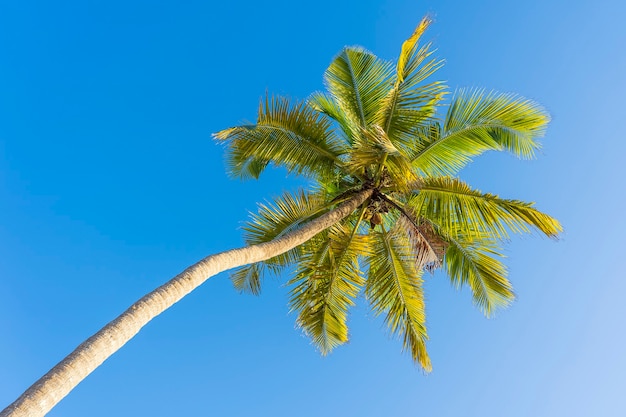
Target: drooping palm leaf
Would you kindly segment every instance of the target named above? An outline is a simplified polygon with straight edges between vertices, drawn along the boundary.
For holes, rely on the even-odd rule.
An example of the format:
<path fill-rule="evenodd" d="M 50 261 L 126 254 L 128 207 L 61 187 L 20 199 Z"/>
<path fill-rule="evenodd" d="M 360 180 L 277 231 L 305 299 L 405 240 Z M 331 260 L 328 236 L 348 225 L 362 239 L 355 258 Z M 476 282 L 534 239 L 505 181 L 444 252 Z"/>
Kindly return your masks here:
<path fill-rule="evenodd" d="M 230 278 L 236 290 L 254 295 L 259 295 L 261 292 L 261 284 L 266 266 L 264 263 L 255 263 L 246 266 L 238 268 L 233 272 L 231 273 Z"/>
<path fill-rule="evenodd" d="M 513 301 L 515 297 L 511 283 L 507 280 L 507 271 L 504 265 L 498 258 L 503 257 L 498 242 L 490 237 L 479 238 L 457 235 L 453 236 L 449 235 L 445 238 L 449 244 L 444 260 L 444 267 L 454 285 L 458 287 L 468 285 L 472 292 L 474 302 L 487 316 L 491 316 L 498 308 L 506 307 Z"/>
<path fill-rule="evenodd" d="M 500 198 L 496 195 L 481 192 L 473 189 L 459 179 L 447 177 L 422 178 L 419 187 L 419 192 L 406 203 L 417 216 L 426 218 L 441 227 L 446 231 L 459 230 L 470 235 L 475 230 L 481 233 L 489 233 L 496 238 L 508 238 L 509 231 L 516 233 L 523 233 L 528 232 L 533 228 L 550 237 L 556 237 L 562 230 L 558 221 L 534 208 L 534 204 L 520 201 Z"/>
<path fill-rule="evenodd" d="M 369 254 L 369 236 L 353 233 L 355 225 L 351 228 L 346 225 L 337 224 L 328 231 L 317 236 L 306 244 L 294 278 L 289 283 L 293 285 L 290 303 L 292 310 L 299 312 L 297 322 L 324 354 L 329 353 L 332 349 L 348 340 L 347 313 L 364 282 L 357 258 Z"/>
<path fill-rule="evenodd" d="M 427 371 L 431 370 L 431 364 L 427 353 L 425 344 L 428 338 L 425 321 L 425 309 L 422 285 L 422 271 L 416 267 L 411 241 L 405 230 L 401 228 L 394 228 L 387 232 L 383 231 L 374 233 L 373 252 L 368 259 L 369 272 L 366 289 L 366 296 L 370 302 L 376 314 L 385 314 L 385 321 L 392 333 L 398 335 L 402 338 L 404 348 L 410 352 L 414 361 Z"/>
<path fill-rule="evenodd" d="M 406 231 L 411 244 L 414 255 L 416 267 L 419 269 L 425 269 L 432 272 L 441 265 L 448 243 L 437 234 L 429 222 L 415 220 L 405 215 L 401 215 L 398 220 L 398 226 Z"/>

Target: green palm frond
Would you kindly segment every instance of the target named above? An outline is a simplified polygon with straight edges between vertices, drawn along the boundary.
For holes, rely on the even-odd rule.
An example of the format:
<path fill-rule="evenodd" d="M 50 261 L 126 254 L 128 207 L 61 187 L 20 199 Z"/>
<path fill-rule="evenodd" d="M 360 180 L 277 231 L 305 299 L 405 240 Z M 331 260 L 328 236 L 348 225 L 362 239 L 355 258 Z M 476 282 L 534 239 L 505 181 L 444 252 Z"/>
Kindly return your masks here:
<path fill-rule="evenodd" d="M 243 267 L 237 268 L 235 271 L 231 273 L 230 278 L 235 288 L 239 291 L 254 295 L 259 295 L 261 292 L 261 283 L 266 265 L 262 263 L 255 263 Z"/>
<path fill-rule="evenodd" d="M 480 89 L 459 90 L 453 99 L 446 116 L 445 129 L 447 133 L 471 130 L 480 125 L 488 127 L 491 138 L 504 149 L 521 158 L 533 158 L 536 151 L 540 146 L 536 139 L 543 136 L 550 118 L 543 107 L 533 101 L 514 94 L 499 93 L 493 92 L 488 93 Z"/>
<path fill-rule="evenodd" d="M 342 165 L 339 155 L 345 151 L 342 142 L 333 131 L 330 120 L 326 116 L 315 111 L 304 102 L 292 104 L 286 97 L 267 97 L 260 105 L 257 123 L 253 125 L 246 125 L 229 128 L 216 133 L 214 137 L 225 142 L 230 149 L 228 163 L 232 174 L 244 178 L 256 178 L 269 163 L 284 167 L 290 172 L 312 176 L 329 175 Z"/>
<path fill-rule="evenodd" d="M 374 122 L 382 101 L 387 95 L 392 86 L 391 83 L 393 72 L 392 64 L 384 61 L 362 48 L 358 47 L 347 47 L 336 57 L 325 72 L 324 81 L 327 89 L 336 105 L 345 114 L 344 118 L 351 121 L 350 123 L 365 127 Z"/>
<path fill-rule="evenodd" d="M 373 252 L 368 259 L 369 272 L 366 289 L 366 296 L 370 302 L 376 314 L 385 314 L 385 321 L 392 333 L 398 335 L 402 338 L 404 348 L 411 352 L 412 359 L 427 371 L 431 371 L 431 365 L 426 348 L 427 335 L 424 299 L 422 285 L 422 271 L 416 267 L 411 240 L 402 228 L 394 228 L 387 232 L 383 231 L 374 233 Z"/>
<path fill-rule="evenodd" d="M 511 94 L 489 93 L 476 89 L 459 91 L 452 100 L 442 128 L 422 132 L 420 144 L 412 158 L 414 168 L 424 175 L 453 175 L 470 161 L 472 157 L 489 150 L 506 150 L 521 158 L 532 158 L 540 146 L 537 138 L 542 137 L 550 118 L 543 108 L 533 101 Z"/>
<path fill-rule="evenodd" d="M 385 98 L 377 116 L 376 123 L 383 127 L 394 144 L 411 149 L 416 136 L 415 131 L 435 114 L 437 104 L 442 100 L 447 87 L 441 82 L 436 81 L 425 85 L 419 85 L 441 67 L 444 61 L 431 59 L 430 44 L 418 49 L 418 41 L 431 22 L 430 18 L 425 17 L 417 27 L 414 33 L 402 46 L 401 53 L 396 65 L 396 79 L 394 85 Z"/>
<path fill-rule="evenodd" d="M 456 178 L 444 177 L 424 178 L 419 184 L 419 193 L 411 198 L 407 204 L 416 215 L 428 219 L 446 231 L 460 230 L 464 233 L 472 234 L 474 230 L 483 233 L 489 233 L 496 238 L 507 238 L 510 231 L 516 233 L 530 232 L 532 227 L 550 237 L 555 237 L 562 231 L 562 227 L 557 220 L 535 209 L 534 204 L 516 200 L 502 199 L 495 195 L 478 191 L 471 188 L 465 183 Z"/>
<path fill-rule="evenodd" d="M 515 298 L 511 283 L 507 280 L 507 271 L 504 265 L 498 258 L 503 257 L 497 241 L 488 237 L 478 238 L 469 238 L 465 236 L 458 235 L 454 236 L 447 236 L 448 247 L 444 260 L 444 266 L 453 284 L 458 287 L 468 285 L 472 291 L 474 303 L 483 311 L 486 316 L 490 316 L 499 308 L 507 307 Z"/>
<path fill-rule="evenodd" d="M 351 228 L 344 224 L 337 224 L 328 231 L 317 236 L 306 244 L 297 269 L 295 278 L 289 282 L 295 285 L 290 293 L 291 297 L 290 304 L 292 309 L 298 313 L 297 323 L 312 339 L 323 354 L 327 354 L 335 347 L 346 342 L 348 338 L 347 315 L 349 307 L 354 306 L 354 301 L 364 283 L 362 273 L 359 267 L 358 257 L 369 254 L 369 236 L 353 233 L 355 225 Z"/>
<path fill-rule="evenodd" d="M 340 128 L 339 135 L 346 147 L 351 145 L 353 138 L 359 137 L 362 127 L 359 120 L 352 115 L 344 111 L 340 104 L 336 102 L 334 98 L 330 94 L 322 92 L 315 92 L 309 97 L 308 102 L 312 109 L 326 115 L 335 121 Z"/>
<path fill-rule="evenodd" d="M 391 91 L 382 104 L 380 114 L 377 118 L 377 123 L 384 127 L 389 137 L 396 146 L 414 152 L 416 140 L 420 140 L 420 129 L 429 124 L 436 111 L 438 105 L 446 94 L 446 86 L 439 82 L 433 82 L 410 90 L 403 88 L 403 84 Z"/>

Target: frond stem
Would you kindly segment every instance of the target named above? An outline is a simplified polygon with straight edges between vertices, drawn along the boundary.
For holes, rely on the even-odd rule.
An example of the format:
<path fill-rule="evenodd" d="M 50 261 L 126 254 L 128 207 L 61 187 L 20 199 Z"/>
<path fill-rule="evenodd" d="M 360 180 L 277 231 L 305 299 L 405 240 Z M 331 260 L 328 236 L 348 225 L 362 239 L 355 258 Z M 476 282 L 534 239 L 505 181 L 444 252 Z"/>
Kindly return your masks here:
<path fill-rule="evenodd" d="M 357 106 L 359 111 L 359 115 L 361 120 L 362 126 L 365 126 L 366 124 L 365 116 L 363 106 L 361 99 L 360 93 L 359 91 L 355 73 L 351 61 L 346 51 L 346 62 L 350 72 L 350 75 L 355 95 Z"/>

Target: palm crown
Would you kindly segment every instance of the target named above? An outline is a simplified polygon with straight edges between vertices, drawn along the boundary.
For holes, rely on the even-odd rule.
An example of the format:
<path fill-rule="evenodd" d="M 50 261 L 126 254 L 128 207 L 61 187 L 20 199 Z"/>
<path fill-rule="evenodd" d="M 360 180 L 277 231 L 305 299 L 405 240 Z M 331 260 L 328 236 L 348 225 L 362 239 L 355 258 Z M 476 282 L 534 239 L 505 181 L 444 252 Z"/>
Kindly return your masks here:
<path fill-rule="evenodd" d="M 288 193 L 262 206 L 244 227 L 247 244 L 265 243 L 296 229 L 330 210 L 357 193 L 369 189 L 368 199 L 350 215 L 294 249 L 263 262 L 240 268 L 232 276 L 236 288 L 257 294 L 264 271 L 278 272 L 289 266 L 293 272 L 290 306 L 298 313 L 297 322 L 324 354 L 348 340 L 347 311 L 362 291 L 376 314 L 382 314 L 391 331 L 399 335 L 413 359 L 428 371 L 431 366 L 425 346 L 427 335 L 422 284 L 424 271 L 443 267 L 455 286 L 470 286 L 476 305 L 487 315 L 510 303 L 515 297 L 500 255 L 501 242 L 512 233 L 536 230 L 554 238 L 562 229 L 555 219 L 534 209 L 534 204 L 502 198 L 473 189 L 454 175 L 475 156 L 489 150 L 506 150 L 521 158 L 532 158 L 539 146 L 537 139 L 542 136 L 550 116 L 536 103 L 514 95 L 490 93 L 479 90 L 458 90 L 443 117 L 438 110 L 447 88 L 442 82 L 427 80 L 443 63 L 433 58 L 430 43 L 420 47 L 418 41 L 431 22 L 425 17 L 402 47 L 397 63 L 386 62 L 360 47 L 347 47 L 336 56 L 323 76 L 327 92 L 313 94 L 307 101 L 295 102 L 285 97 L 266 97 L 259 106 L 257 124 L 237 126 L 214 134 L 228 145 L 228 161 L 232 174 L 243 178 L 257 178 L 270 163 L 311 179 L 311 189 Z"/>

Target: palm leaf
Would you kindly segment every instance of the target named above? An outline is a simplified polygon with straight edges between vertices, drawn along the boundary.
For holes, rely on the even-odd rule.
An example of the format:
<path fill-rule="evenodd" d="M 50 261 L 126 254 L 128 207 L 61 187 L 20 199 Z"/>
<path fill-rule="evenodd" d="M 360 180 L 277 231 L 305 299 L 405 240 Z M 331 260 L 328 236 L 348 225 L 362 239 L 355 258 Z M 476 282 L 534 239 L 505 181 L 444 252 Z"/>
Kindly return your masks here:
<path fill-rule="evenodd" d="M 303 102 L 293 104 L 285 97 L 267 97 L 260 105 L 257 123 L 253 125 L 243 125 L 223 130 L 214 134 L 215 138 L 226 142 L 230 149 L 228 163 L 232 174 L 244 178 L 252 177 L 256 178 L 269 163 L 285 167 L 290 172 L 312 176 L 329 175 L 341 166 L 340 154 L 345 150 L 341 141 L 332 130 L 330 119 L 314 110 Z"/>
<path fill-rule="evenodd" d="M 411 71 L 406 69 L 411 65 L 407 65 L 414 55 L 417 48 L 418 41 L 432 22 L 432 20 L 429 16 L 425 16 L 420 22 L 409 39 L 403 42 L 400 55 L 398 59 L 396 68 L 397 78 L 397 84 L 401 84 Z"/>
<path fill-rule="evenodd" d="M 468 285 L 472 291 L 474 303 L 483 311 L 485 315 L 490 316 L 499 308 L 507 307 L 515 298 L 511 284 L 506 277 L 507 273 L 506 266 L 495 257 L 502 257 L 497 241 L 488 237 L 478 238 L 470 238 L 458 235 L 455 237 L 449 236 L 445 237 L 449 245 L 444 260 L 444 266 L 454 285 L 458 287 Z"/>
<path fill-rule="evenodd" d="M 412 160 L 414 168 L 424 175 L 453 175 L 469 162 L 471 158 L 488 150 L 506 150 L 521 158 L 532 158 L 540 146 L 537 140 L 544 133 L 549 117 L 543 108 L 533 101 L 512 94 L 486 93 L 481 90 L 460 90 L 453 99 L 447 113 L 443 127 L 421 131 L 420 146 L 416 148 Z"/>
<path fill-rule="evenodd" d="M 419 85 L 442 66 L 443 61 L 431 59 L 430 44 L 418 49 L 418 41 L 432 21 L 429 17 L 425 17 L 420 23 L 411 37 L 403 43 L 401 53 L 396 65 L 396 79 L 394 85 L 385 98 L 377 116 L 376 123 L 383 127 L 392 142 L 397 146 L 412 149 L 416 135 L 415 131 L 435 114 L 436 107 L 443 97 L 446 89 L 445 85 L 441 82 L 434 82 L 424 85 Z"/>
<path fill-rule="evenodd" d="M 362 128 L 360 122 L 352 114 L 346 113 L 339 103 L 328 93 L 320 92 L 315 92 L 308 98 L 308 104 L 315 110 L 329 117 L 335 121 L 340 128 L 340 137 L 346 147 L 350 146 L 354 139 L 355 138 L 359 137 Z"/>
<path fill-rule="evenodd" d="M 398 147 L 414 154 L 416 146 L 415 141 L 420 139 L 420 129 L 429 124 L 436 111 L 438 105 L 444 97 L 446 89 L 445 85 L 440 82 L 434 82 L 411 89 L 405 89 L 403 84 L 392 90 L 382 103 L 376 122 L 384 128 L 392 142 Z"/>
<path fill-rule="evenodd" d="M 385 314 L 385 321 L 392 333 L 400 336 L 403 341 L 403 347 L 409 351 L 414 361 L 427 371 L 431 371 L 431 365 L 425 345 L 428 338 L 425 323 L 425 309 L 421 275 L 421 270 L 416 267 L 410 237 L 400 228 L 396 227 L 387 232 L 374 232 L 373 253 L 368 259 L 369 271 L 366 290 L 366 295 L 376 315 Z"/>
<path fill-rule="evenodd" d="M 562 231 L 562 227 L 557 220 L 535 209 L 534 204 L 516 200 L 502 199 L 495 195 L 474 190 L 458 179 L 447 177 L 437 177 L 433 178 L 424 178 L 419 185 L 419 193 L 411 198 L 407 204 L 416 215 L 428 219 L 444 229 L 443 231 L 460 230 L 464 233 L 471 234 L 475 231 L 482 233 L 488 233 L 497 238 L 507 238 L 510 231 L 516 233 L 530 232 L 532 227 L 550 237 L 555 237 Z"/>
<path fill-rule="evenodd" d="M 347 47 L 336 57 L 325 72 L 324 79 L 326 87 L 336 106 L 342 110 L 345 115 L 342 119 L 348 120 L 353 124 L 365 127 L 374 121 L 383 100 L 391 88 L 391 78 L 394 70 L 390 63 L 383 61 L 361 47 Z"/>
<path fill-rule="evenodd" d="M 412 250 L 414 254 L 416 267 L 419 269 L 425 269 L 432 272 L 441 265 L 447 246 L 447 242 L 438 235 L 430 223 L 423 221 L 417 221 L 404 215 L 399 217 L 398 222 L 398 227 L 405 229 L 412 246 Z"/>
<path fill-rule="evenodd" d="M 337 224 L 327 231 L 317 236 L 306 244 L 306 249 L 303 253 L 294 278 L 289 283 L 295 285 L 290 294 L 290 303 L 292 310 L 298 311 L 297 323 L 319 348 L 323 354 L 329 353 L 332 349 L 348 340 L 347 313 L 364 282 L 359 266 L 358 257 L 368 254 L 369 236 L 351 232 L 359 225 L 354 225 L 352 229 L 346 225 Z"/>
<path fill-rule="evenodd" d="M 234 272 L 231 273 L 230 278 L 234 286 L 238 291 L 254 295 L 259 295 L 261 292 L 261 282 L 265 266 L 263 263 L 254 263 L 256 264 L 251 264 L 244 267 L 237 268 Z"/>

